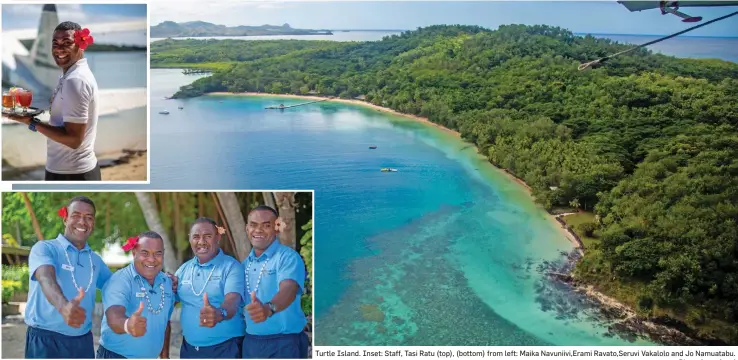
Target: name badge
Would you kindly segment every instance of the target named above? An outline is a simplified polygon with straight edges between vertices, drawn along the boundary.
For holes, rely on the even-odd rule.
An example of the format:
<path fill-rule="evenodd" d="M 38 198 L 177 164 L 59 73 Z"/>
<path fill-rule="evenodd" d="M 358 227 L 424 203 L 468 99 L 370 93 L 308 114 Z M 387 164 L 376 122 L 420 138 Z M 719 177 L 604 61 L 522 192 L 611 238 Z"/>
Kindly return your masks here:
<path fill-rule="evenodd" d="M 74 271 L 74 267 L 73 267 L 70 265 L 66 264 L 62 264 L 62 269 L 65 270 L 70 271 Z"/>
<path fill-rule="evenodd" d="M 139 298 L 145 297 L 145 293 L 141 292 L 140 293 L 136 293 L 136 297 Z"/>
<path fill-rule="evenodd" d="M 183 279 L 182 284 L 191 284 L 191 281 L 189 280 L 184 280 Z"/>

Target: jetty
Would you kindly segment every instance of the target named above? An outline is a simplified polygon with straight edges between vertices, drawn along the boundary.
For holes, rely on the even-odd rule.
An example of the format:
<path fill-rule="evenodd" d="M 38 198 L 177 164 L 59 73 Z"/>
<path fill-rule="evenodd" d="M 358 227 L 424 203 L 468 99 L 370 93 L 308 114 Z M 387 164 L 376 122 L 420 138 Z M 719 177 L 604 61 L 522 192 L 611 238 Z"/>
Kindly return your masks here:
<path fill-rule="evenodd" d="M 212 72 L 210 70 L 200 69 L 185 69 L 181 72 L 186 75 L 195 74 L 207 74 Z"/>
<path fill-rule="evenodd" d="M 325 98 L 327 99 L 323 99 L 302 103 L 293 105 L 285 106 L 283 105 L 266 107 L 265 109 L 285 109 L 297 107 L 311 104 L 330 100 L 330 98 Z"/>

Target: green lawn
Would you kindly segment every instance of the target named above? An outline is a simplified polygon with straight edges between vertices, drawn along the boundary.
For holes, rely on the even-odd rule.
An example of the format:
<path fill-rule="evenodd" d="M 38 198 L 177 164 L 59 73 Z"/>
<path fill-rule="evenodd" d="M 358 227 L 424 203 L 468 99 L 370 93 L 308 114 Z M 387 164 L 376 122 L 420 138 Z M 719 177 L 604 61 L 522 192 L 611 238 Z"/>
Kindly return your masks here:
<path fill-rule="evenodd" d="M 600 241 L 596 238 L 586 236 L 578 231 L 578 225 L 589 222 L 594 224 L 595 220 L 595 214 L 588 212 L 581 212 L 579 213 L 562 217 L 563 220 L 574 229 L 574 232 L 581 238 L 586 250 L 593 249 L 597 249 Z M 593 234 L 597 237 L 597 231 Z"/>

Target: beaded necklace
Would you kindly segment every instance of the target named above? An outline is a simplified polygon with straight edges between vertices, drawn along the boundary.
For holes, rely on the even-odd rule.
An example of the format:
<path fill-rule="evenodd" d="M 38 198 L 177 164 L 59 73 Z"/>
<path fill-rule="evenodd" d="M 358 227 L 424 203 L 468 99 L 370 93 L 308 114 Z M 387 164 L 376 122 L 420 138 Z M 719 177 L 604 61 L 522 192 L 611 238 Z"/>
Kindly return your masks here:
<path fill-rule="evenodd" d="M 66 249 L 63 250 L 64 254 L 65 254 L 68 265 L 72 268 L 71 275 L 75 289 L 80 289 L 81 287 L 77 284 L 75 275 L 76 269 L 76 267 L 72 266 L 72 264 Z M 92 254 L 88 253 L 90 264 L 91 273 L 89 282 L 87 286 L 84 291 L 86 293 L 88 292 L 91 286 L 93 278 L 94 278 L 94 271 L 92 259 Z"/>
<path fill-rule="evenodd" d="M 250 258 L 249 261 L 245 270 L 246 279 L 246 286 L 247 294 L 251 294 L 252 291 L 251 291 L 248 271 L 251 267 L 252 261 Z M 260 271 L 259 276 L 257 280 L 255 288 L 252 290 L 254 291 L 258 290 L 259 285 L 267 265 L 270 259 L 267 259 L 264 263 Z"/>
<path fill-rule="evenodd" d="M 193 260 L 193 263 L 190 274 L 191 284 L 191 290 L 195 296 L 201 296 L 204 291 L 216 267 L 214 264 L 213 267 L 208 276 L 203 286 L 199 292 L 196 292 L 194 288 L 194 270 L 196 265 Z"/>
<path fill-rule="evenodd" d="M 164 282 L 160 283 L 159 287 L 160 291 L 160 301 L 159 308 L 155 310 L 153 309 L 148 291 L 146 289 L 145 284 L 142 282 L 140 274 L 138 280 L 141 287 L 141 291 L 143 292 L 147 302 L 149 312 L 155 314 L 159 314 L 163 310 L 164 306 Z"/>

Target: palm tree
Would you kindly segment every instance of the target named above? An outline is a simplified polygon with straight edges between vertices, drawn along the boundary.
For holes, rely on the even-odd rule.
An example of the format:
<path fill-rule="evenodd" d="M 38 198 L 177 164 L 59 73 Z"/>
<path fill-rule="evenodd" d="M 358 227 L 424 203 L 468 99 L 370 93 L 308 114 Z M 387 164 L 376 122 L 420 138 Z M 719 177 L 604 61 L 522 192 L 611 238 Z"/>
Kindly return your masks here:
<path fill-rule="evenodd" d="M 158 211 L 154 201 L 149 193 L 143 192 L 136 192 L 135 194 L 149 229 L 156 232 L 162 236 L 164 247 L 164 271 L 172 272 L 173 273 L 178 269 L 179 263 L 177 260 L 175 250 L 171 243 L 167 232 L 162 222 Z"/>
<path fill-rule="evenodd" d="M 295 209 L 295 192 L 275 192 L 274 195 L 278 209 L 279 215 L 284 225 L 284 229 L 280 231 L 279 238 L 281 243 L 294 249 L 296 249 Z"/>
<path fill-rule="evenodd" d="M 239 261 L 243 261 L 249 254 L 251 250 L 251 245 L 248 238 L 246 230 L 246 223 L 237 198 L 235 192 L 216 192 L 217 199 L 226 221 L 226 231 L 230 232 L 237 257 Z"/>

